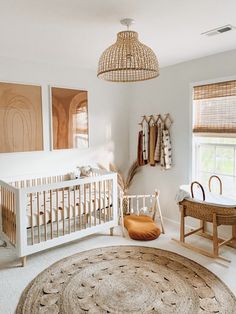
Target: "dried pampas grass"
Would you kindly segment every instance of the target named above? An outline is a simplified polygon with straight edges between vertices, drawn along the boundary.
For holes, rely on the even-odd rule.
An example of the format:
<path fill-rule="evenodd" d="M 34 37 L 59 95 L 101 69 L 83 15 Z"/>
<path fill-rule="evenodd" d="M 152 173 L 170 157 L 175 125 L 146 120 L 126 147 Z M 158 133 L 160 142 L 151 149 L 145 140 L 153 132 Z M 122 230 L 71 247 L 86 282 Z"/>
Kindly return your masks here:
<path fill-rule="evenodd" d="M 133 179 L 135 175 L 139 170 L 139 166 L 137 161 L 138 160 L 134 161 L 128 171 L 127 177 L 125 178 L 124 176 L 117 167 L 114 163 L 110 163 L 109 166 L 109 170 L 117 173 L 117 179 L 118 185 L 123 194 L 126 194 L 128 191 L 132 183 Z M 106 170 L 106 168 L 100 164 L 98 164 L 99 168 L 105 170 Z"/>

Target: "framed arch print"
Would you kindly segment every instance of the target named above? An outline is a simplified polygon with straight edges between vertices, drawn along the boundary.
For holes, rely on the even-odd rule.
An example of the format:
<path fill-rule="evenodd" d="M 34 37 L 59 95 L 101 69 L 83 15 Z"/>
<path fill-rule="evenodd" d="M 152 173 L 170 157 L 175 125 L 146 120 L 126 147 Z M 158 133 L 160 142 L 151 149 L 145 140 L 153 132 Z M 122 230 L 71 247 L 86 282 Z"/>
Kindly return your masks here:
<path fill-rule="evenodd" d="M 55 150 L 59 149 L 88 148 L 89 144 L 88 112 L 88 92 L 84 90 L 58 87 L 51 87 L 51 92 L 52 134 L 52 148 Z"/>
<path fill-rule="evenodd" d="M 19 83 L 14 83 L 0 82 L 0 153 L 24 152 L 33 151 L 39 151 L 43 150 L 43 136 L 42 113 L 42 99 L 41 86 L 21 84 Z"/>

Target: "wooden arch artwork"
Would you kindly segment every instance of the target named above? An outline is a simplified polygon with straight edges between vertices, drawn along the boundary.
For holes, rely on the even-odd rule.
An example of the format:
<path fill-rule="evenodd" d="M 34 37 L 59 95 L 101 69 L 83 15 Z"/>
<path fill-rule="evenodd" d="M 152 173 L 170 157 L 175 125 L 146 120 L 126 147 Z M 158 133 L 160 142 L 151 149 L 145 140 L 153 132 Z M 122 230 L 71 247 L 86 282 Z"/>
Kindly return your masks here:
<path fill-rule="evenodd" d="M 52 110 L 52 122 L 53 144 L 53 149 L 85 148 L 88 147 L 88 110 L 87 91 L 81 90 L 71 89 L 65 88 L 53 87 L 51 88 Z"/>
<path fill-rule="evenodd" d="M 0 153 L 35 151 L 43 150 L 43 138 L 42 115 L 41 90 L 40 86 L 29 85 L 10 83 L 5 83 L 1 82 L 0 86 Z"/>

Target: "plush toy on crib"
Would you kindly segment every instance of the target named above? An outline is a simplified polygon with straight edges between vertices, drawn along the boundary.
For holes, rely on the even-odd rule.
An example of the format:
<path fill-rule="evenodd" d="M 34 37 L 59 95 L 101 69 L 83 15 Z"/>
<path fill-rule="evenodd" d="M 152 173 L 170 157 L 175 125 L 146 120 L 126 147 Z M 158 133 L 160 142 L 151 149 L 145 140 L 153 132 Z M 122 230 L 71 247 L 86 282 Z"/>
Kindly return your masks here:
<path fill-rule="evenodd" d="M 89 166 L 84 166 L 80 167 L 76 167 L 75 171 L 70 173 L 70 178 L 71 180 L 78 179 L 82 177 L 86 177 L 90 176 L 91 172 L 92 172 L 92 168 Z"/>
<path fill-rule="evenodd" d="M 76 167 L 75 171 L 70 173 L 70 178 L 71 180 L 78 179 L 79 179 L 81 174 L 80 167 Z"/>
<path fill-rule="evenodd" d="M 80 168 L 80 172 L 81 176 L 85 176 L 86 177 L 90 176 L 90 175 L 92 171 L 92 170 L 91 166 L 83 166 L 81 167 Z"/>

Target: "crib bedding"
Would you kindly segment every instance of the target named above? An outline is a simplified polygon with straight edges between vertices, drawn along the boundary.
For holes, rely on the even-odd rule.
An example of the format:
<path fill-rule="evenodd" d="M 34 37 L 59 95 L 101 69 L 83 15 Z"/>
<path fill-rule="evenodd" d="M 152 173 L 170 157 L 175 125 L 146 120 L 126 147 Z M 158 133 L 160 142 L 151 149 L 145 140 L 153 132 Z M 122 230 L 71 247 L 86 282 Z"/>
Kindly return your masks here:
<path fill-rule="evenodd" d="M 89 195 L 86 192 L 86 196 L 81 196 L 81 201 L 77 192 L 74 198 L 71 194 L 70 200 L 68 200 L 68 196 L 67 194 L 62 202 L 61 195 L 57 202 L 55 197 L 52 197 L 52 205 L 50 202 L 49 195 L 46 196 L 46 206 L 44 207 L 43 197 L 39 205 L 39 210 L 37 204 L 37 197 L 35 196 L 32 201 L 32 207 L 29 202 L 27 209 L 27 228 L 29 228 L 33 225 L 34 227 L 39 225 L 43 225 L 47 223 L 55 222 L 65 220 L 69 218 L 74 219 L 74 217 L 78 218 L 79 216 L 83 217 L 84 215 L 88 214 L 91 208 L 91 215 L 93 216 L 97 215 L 93 212 L 98 212 L 101 206 L 101 211 L 104 212 L 102 209 L 112 207 L 112 201 L 109 197 L 107 193 L 100 198 L 95 198 L 95 195 L 92 196 L 92 201 L 90 202 L 87 200 Z"/>

